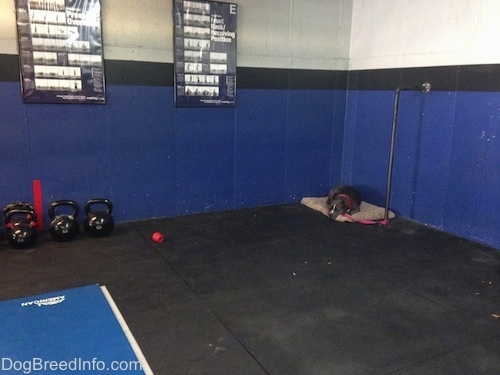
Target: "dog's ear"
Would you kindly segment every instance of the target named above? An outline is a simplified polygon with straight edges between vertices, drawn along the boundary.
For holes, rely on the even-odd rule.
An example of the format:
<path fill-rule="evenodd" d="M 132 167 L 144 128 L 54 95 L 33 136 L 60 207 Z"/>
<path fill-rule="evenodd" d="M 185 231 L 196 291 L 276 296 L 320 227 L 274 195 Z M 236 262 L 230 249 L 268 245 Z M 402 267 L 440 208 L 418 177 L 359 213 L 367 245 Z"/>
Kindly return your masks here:
<path fill-rule="evenodd" d="M 360 208 L 359 207 L 355 207 L 349 210 L 349 214 L 353 214 L 359 212 L 360 212 Z"/>

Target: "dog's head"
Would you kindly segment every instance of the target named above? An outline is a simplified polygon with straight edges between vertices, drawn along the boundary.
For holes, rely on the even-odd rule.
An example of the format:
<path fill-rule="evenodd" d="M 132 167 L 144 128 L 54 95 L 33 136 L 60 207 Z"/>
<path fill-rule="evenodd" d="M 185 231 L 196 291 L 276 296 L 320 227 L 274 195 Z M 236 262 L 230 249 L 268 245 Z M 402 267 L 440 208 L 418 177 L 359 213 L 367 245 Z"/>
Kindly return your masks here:
<path fill-rule="evenodd" d="M 330 201 L 329 204 L 329 218 L 334 220 L 335 219 L 340 215 L 346 214 L 348 212 L 349 208 L 346 203 L 344 199 L 340 197 L 336 197 Z"/>

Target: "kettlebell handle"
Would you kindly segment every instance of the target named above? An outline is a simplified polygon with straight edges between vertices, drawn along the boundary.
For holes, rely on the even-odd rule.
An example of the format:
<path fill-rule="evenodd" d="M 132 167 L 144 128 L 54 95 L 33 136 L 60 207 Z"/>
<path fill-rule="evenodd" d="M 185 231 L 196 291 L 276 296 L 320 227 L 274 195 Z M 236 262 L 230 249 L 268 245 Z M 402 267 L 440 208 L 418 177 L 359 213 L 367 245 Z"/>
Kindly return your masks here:
<path fill-rule="evenodd" d="M 6 216 L 9 211 L 16 209 L 22 209 L 29 210 L 34 212 L 35 210 L 33 206 L 30 203 L 22 201 L 18 201 L 20 202 L 16 202 L 8 204 L 3 210 L 3 213 L 4 217 Z"/>
<path fill-rule="evenodd" d="M 60 206 L 67 206 L 71 207 L 73 212 L 69 215 L 72 219 L 76 219 L 78 215 L 79 211 L 79 207 L 77 203 L 75 201 L 71 200 L 59 200 L 51 203 L 48 210 L 49 217 L 53 220 L 56 216 L 55 211 L 56 208 Z"/>
<path fill-rule="evenodd" d="M 27 209 L 19 208 L 21 209 L 10 209 L 5 216 L 5 222 L 7 226 L 12 225 L 11 220 L 14 215 L 18 215 L 25 214 L 27 219 L 30 221 L 29 224 L 31 227 L 35 227 L 37 223 L 37 216 L 35 212 L 31 210 Z"/>
<path fill-rule="evenodd" d="M 91 211 L 90 209 L 92 205 L 99 204 L 105 205 L 107 207 L 106 211 L 109 215 L 110 214 L 112 213 L 113 207 L 112 203 L 107 199 L 103 198 L 94 198 L 96 199 L 91 199 L 87 201 L 84 208 L 85 210 L 86 215 L 90 215 Z"/>

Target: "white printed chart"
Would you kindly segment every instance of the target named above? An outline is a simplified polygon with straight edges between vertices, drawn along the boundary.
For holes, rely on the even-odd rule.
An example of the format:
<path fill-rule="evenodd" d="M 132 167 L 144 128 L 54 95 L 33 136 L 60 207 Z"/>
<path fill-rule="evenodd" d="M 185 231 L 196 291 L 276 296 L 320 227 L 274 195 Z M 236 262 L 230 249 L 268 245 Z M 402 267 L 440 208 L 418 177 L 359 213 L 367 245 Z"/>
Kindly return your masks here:
<path fill-rule="evenodd" d="M 236 24 L 237 8 L 236 4 L 209 1 L 175 0 L 174 16 L 175 81 L 175 98 L 177 106 L 234 106 L 236 102 Z"/>
<path fill-rule="evenodd" d="M 102 47 L 100 7 L 100 0 L 16 0 L 16 10 L 19 47 L 19 57 L 23 98 L 25 102 L 37 103 L 95 103 L 104 104 L 106 100 Z"/>

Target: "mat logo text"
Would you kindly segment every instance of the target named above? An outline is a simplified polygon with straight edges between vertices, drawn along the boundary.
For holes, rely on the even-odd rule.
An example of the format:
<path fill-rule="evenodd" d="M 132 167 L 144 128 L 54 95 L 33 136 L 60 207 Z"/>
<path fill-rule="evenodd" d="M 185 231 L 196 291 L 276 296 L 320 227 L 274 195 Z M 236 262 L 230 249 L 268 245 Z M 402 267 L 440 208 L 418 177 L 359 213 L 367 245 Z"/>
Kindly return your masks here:
<path fill-rule="evenodd" d="M 23 307 L 35 305 L 39 307 L 44 306 L 49 306 L 58 304 L 62 303 L 65 299 L 65 295 L 61 295 L 61 296 L 50 297 L 48 298 L 30 301 L 26 302 L 22 302 L 21 305 Z"/>

